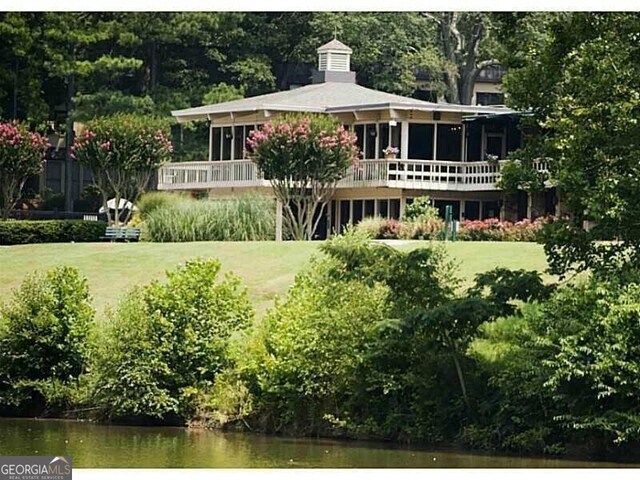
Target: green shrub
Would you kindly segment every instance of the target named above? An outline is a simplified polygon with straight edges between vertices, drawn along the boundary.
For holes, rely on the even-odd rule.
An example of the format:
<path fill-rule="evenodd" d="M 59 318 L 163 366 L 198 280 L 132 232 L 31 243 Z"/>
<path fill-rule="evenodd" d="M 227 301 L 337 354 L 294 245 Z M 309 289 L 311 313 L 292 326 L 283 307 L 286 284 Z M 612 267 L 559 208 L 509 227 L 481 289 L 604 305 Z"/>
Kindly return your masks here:
<path fill-rule="evenodd" d="M 38 414 L 51 409 L 56 410 L 68 403 L 78 378 L 85 368 L 89 352 L 88 341 L 94 314 L 91 304 L 86 279 L 80 278 L 76 269 L 60 267 L 45 274 L 35 274 L 27 277 L 15 293 L 12 302 L 0 309 L 0 407 L 13 407 L 12 412 Z"/>
<path fill-rule="evenodd" d="M 75 220 L 58 220 L 32 221 L 22 220 L 15 221 L 0 222 L 0 245 L 11 245 L 41 243 L 89 242 L 97 242 L 105 234 L 106 222 Z"/>
<path fill-rule="evenodd" d="M 443 234 L 445 223 L 441 218 L 428 218 L 420 217 L 415 219 L 400 222 L 398 238 L 404 239 L 427 240 L 438 240 L 443 238 Z"/>
<path fill-rule="evenodd" d="M 499 447 L 523 451 L 540 451 L 543 445 L 561 449 L 563 444 L 589 445 L 600 453 L 622 444 L 640 442 L 640 404 L 636 393 L 640 390 L 640 323 L 640 283 L 623 285 L 615 281 L 605 282 L 593 278 L 588 283 L 560 288 L 543 304 L 526 304 L 518 316 L 503 318 L 483 326 L 483 336 L 472 344 L 471 351 L 490 376 L 490 382 L 498 391 L 491 416 Z"/>
<path fill-rule="evenodd" d="M 98 407 L 101 415 L 107 418 L 126 418 L 137 421 L 150 418 L 163 420 L 176 419 L 183 423 L 192 416 L 203 393 L 210 389 L 217 374 L 227 362 L 228 341 L 232 334 L 248 325 L 253 314 L 244 289 L 240 289 L 240 280 L 228 274 L 223 281 L 218 281 L 220 263 L 213 260 L 192 261 L 172 272 L 167 272 L 167 283 L 154 282 L 143 288 L 132 291 L 120 304 L 115 312 L 110 314 L 92 363 L 90 403 Z"/>
<path fill-rule="evenodd" d="M 544 226 L 549 222 L 548 218 L 541 217 L 532 221 L 527 219 L 524 219 L 517 222 L 501 221 L 495 218 L 491 218 L 483 220 L 466 220 L 460 223 L 457 239 L 463 241 L 502 241 L 535 242 L 541 240 Z"/>
<path fill-rule="evenodd" d="M 377 216 L 375 217 L 367 217 L 360 221 L 355 227 L 355 229 L 365 232 L 370 238 L 375 239 L 381 239 L 386 237 L 383 237 L 383 232 L 385 229 L 387 223 L 387 219 Z"/>
<path fill-rule="evenodd" d="M 439 215 L 438 209 L 432 206 L 430 198 L 427 196 L 422 196 L 413 199 L 413 202 L 405 204 L 405 206 L 402 220 L 411 221 L 424 220 L 422 221 L 438 219 Z"/>
<path fill-rule="evenodd" d="M 275 201 L 260 195 L 214 200 L 200 200 L 186 199 L 166 204 L 155 209 L 147 217 L 144 223 L 143 233 L 144 239 L 155 242 L 223 241 L 240 241 L 273 240 L 275 236 Z"/>
<path fill-rule="evenodd" d="M 258 424 L 267 431 L 303 434 L 332 433 L 331 418 L 344 418 L 352 414 L 354 389 L 364 388 L 359 379 L 363 370 L 367 370 L 366 360 L 375 344 L 378 326 L 388 317 L 388 289 L 382 285 L 369 286 L 357 281 L 329 280 L 326 275 L 327 262 L 315 262 L 309 270 L 299 275 L 284 301 L 277 304 L 264 320 L 253 329 L 249 337 L 239 340 L 235 348 L 235 371 L 227 373 L 212 403 L 217 410 L 217 419 L 235 419 L 245 416 L 245 421 Z M 251 393 L 250 399 L 242 394 L 243 390 Z"/>
<path fill-rule="evenodd" d="M 325 257 L 314 261 L 309 269 L 298 276 L 286 299 L 277 305 L 265 320 L 237 342 L 233 350 L 233 367 L 217 379 L 208 417 L 219 423 L 242 419 L 253 428 L 284 433 L 345 435 L 355 437 L 438 441 L 456 434 L 466 409 L 460 389 L 450 387 L 459 383 L 449 349 L 440 348 L 430 326 L 415 315 L 418 311 L 433 309 L 450 301 L 454 286 L 448 265 L 438 249 L 421 249 L 411 252 L 398 251 L 385 245 L 370 242 L 366 233 L 356 229 L 329 241 L 322 247 Z M 461 358 L 457 365 L 466 372 L 466 383 L 471 391 L 475 383 L 467 358 Z M 459 307 L 470 316 L 474 311 L 466 304 Z M 449 324 L 457 321 L 453 312 Z"/>

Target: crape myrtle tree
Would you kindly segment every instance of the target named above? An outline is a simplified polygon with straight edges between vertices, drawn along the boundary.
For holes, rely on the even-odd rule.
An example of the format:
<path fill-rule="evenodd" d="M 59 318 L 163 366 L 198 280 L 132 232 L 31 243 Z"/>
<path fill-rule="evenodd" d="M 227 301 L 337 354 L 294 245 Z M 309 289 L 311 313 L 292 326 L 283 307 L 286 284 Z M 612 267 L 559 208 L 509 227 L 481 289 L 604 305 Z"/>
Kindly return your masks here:
<path fill-rule="evenodd" d="M 358 150 L 355 136 L 330 117 L 319 114 L 287 114 L 266 123 L 261 130 L 251 130 L 247 143 L 251 158 L 269 180 L 277 199 L 282 203 L 285 221 L 295 240 L 312 239 L 327 204 L 334 192 L 338 181 L 345 176 L 346 170 L 357 162 Z"/>
<path fill-rule="evenodd" d="M 120 201 L 125 199 L 135 204 L 140 195 L 146 188 L 152 176 L 162 164 L 169 160 L 173 148 L 169 136 L 169 129 L 167 120 L 151 117 L 118 114 L 113 116 L 97 119 L 87 122 L 84 129 L 77 138 L 74 149 L 77 160 L 91 169 L 95 183 L 102 196 L 103 206 L 107 213 L 109 225 L 118 225 L 120 221 Z M 110 197 L 115 197 L 115 214 L 111 216 L 107 203 Z M 131 213 L 129 209 L 123 223 L 127 222 Z"/>
<path fill-rule="evenodd" d="M 20 197 L 24 184 L 29 176 L 36 175 L 42 170 L 45 154 L 48 144 L 46 138 L 37 133 L 30 131 L 26 123 L 15 121 L 0 123 L 0 197 L 1 219 L 6 220 L 12 208 Z"/>
<path fill-rule="evenodd" d="M 547 159 L 552 178 L 563 195 L 563 209 L 569 214 L 570 220 L 554 222 L 549 226 L 545 247 L 552 270 L 557 273 L 590 269 L 599 272 L 615 271 L 638 264 L 640 257 L 640 162 L 640 14 L 633 13 L 594 14 L 575 13 L 570 16 L 558 16 L 546 24 L 546 33 L 533 48 L 527 49 L 528 57 L 520 68 L 510 69 L 505 84 L 515 108 L 532 112 L 536 126 L 540 132 L 528 155 Z M 584 220 L 597 225 L 588 231 L 582 228 Z"/>

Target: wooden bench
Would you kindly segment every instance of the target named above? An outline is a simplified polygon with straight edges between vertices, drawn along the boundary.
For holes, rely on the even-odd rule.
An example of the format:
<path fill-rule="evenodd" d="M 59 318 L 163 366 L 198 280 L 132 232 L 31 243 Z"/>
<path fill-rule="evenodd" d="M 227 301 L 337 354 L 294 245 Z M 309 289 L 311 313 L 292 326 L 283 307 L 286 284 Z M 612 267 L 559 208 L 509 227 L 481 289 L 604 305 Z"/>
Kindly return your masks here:
<path fill-rule="evenodd" d="M 117 241 L 122 241 L 126 242 L 133 241 L 139 241 L 141 232 L 140 228 L 128 227 L 121 227 L 109 226 L 106 228 L 105 235 L 100 238 L 104 240 Z"/>

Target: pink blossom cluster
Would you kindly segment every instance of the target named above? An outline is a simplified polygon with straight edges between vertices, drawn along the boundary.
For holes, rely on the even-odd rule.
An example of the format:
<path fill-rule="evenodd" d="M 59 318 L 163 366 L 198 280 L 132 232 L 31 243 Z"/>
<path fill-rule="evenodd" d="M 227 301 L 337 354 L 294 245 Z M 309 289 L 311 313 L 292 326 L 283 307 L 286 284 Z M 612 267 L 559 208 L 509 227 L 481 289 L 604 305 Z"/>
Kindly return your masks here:
<path fill-rule="evenodd" d="M 173 146 L 171 141 L 166 137 L 162 131 L 163 130 L 158 130 L 155 134 L 154 138 L 158 142 L 170 153 L 174 152 L 173 151 Z"/>
<path fill-rule="evenodd" d="M 496 218 L 491 218 L 483 220 L 468 220 L 461 222 L 459 233 L 460 240 L 489 241 L 536 241 L 544 224 L 549 222 L 553 217 L 540 217 L 534 220 L 524 219 L 516 222 L 502 221 Z"/>
<path fill-rule="evenodd" d="M 250 130 L 248 138 L 246 142 L 247 148 L 251 151 L 256 149 L 265 142 L 274 140 L 290 145 L 294 143 L 299 143 L 311 141 L 315 142 L 319 148 L 328 149 L 336 149 L 350 156 L 354 162 L 357 157 L 358 151 L 356 144 L 356 137 L 342 126 L 340 126 L 333 131 L 329 132 L 322 130 L 317 137 L 312 138 L 311 119 L 305 118 L 299 122 L 292 124 L 284 122 L 274 125 L 271 121 L 264 124 L 261 130 Z"/>
<path fill-rule="evenodd" d="M 15 120 L 10 122 L 0 123 L 0 146 L 20 147 L 26 144 L 36 150 L 42 150 L 43 154 L 46 149 L 50 146 L 46 138 L 38 133 L 30 132 L 25 132 L 25 127 L 21 127 L 19 123 Z"/>

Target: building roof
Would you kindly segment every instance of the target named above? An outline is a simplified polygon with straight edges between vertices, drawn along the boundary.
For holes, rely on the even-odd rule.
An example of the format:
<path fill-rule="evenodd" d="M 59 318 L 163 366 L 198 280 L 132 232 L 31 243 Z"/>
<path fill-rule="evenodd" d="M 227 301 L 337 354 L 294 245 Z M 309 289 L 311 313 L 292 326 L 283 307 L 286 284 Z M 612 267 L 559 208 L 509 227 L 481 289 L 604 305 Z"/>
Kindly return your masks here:
<path fill-rule="evenodd" d="M 205 106 L 173 111 L 172 115 L 180 122 L 208 119 L 210 115 L 233 113 L 247 113 L 265 110 L 272 111 L 295 111 L 329 113 L 341 113 L 370 110 L 381 110 L 385 109 L 457 112 L 469 114 L 513 112 L 505 107 L 478 106 L 441 103 L 433 103 L 371 89 L 353 83 L 333 82 L 325 82 L 273 93 Z"/>
<path fill-rule="evenodd" d="M 330 51 L 334 51 L 343 52 L 351 54 L 352 53 L 352 49 L 336 39 L 334 39 L 329 42 L 321 46 L 317 49 L 317 53 L 320 53 Z"/>

